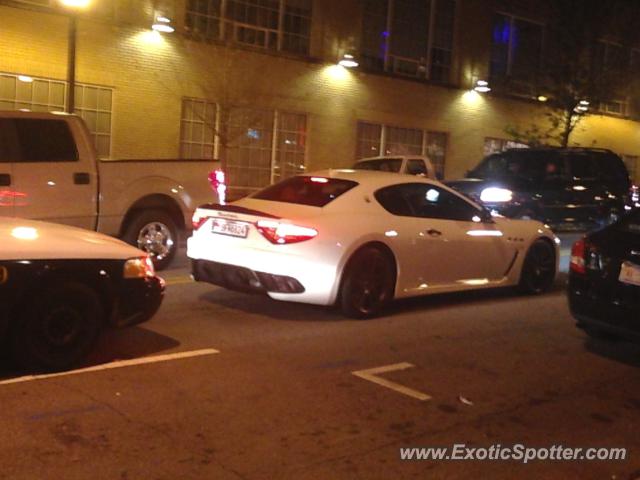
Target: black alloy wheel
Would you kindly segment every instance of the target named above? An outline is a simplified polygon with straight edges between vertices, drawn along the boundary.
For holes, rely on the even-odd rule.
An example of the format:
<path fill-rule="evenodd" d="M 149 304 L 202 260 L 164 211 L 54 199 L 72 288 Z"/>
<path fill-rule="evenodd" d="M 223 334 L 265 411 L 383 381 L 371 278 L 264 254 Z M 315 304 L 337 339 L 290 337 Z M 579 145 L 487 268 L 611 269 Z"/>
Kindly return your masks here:
<path fill-rule="evenodd" d="M 77 283 L 68 282 L 36 292 L 14 329 L 11 340 L 12 344 L 12 355 L 18 366 L 31 370 L 54 371 L 65 370 L 78 364 L 90 351 L 96 342 L 102 326 L 104 313 L 97 295 L 91 288 Z"/>
<path fill-rule="evenodd" d="M 519 288 L 523 293 L 532 294 L 539 294 L 548 291 L 552 286 L 554 282 L 556 274 L 556 256 L 555 251 L 551 244 L 545 240 L 536 240 L 530 248 L 525 258 L 521 273 Z"/>
<path fill-rule="evenodd" d="M 362 319 L 371 318 L 379 315 L 393 298 L 395 283 L 395 267 L 393 261 L 387 253 L 376 247 L 370 246 L 363 248 L 355 253 L 348 263 L 341 286 L 339 304 L 344 315 L 353 318 Z"/>

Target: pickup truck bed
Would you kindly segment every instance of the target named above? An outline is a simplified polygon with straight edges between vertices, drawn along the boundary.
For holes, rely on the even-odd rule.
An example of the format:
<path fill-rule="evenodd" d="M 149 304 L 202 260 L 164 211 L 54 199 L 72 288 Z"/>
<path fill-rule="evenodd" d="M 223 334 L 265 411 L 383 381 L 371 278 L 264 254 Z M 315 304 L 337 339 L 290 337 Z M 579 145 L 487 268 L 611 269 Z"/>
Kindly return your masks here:
<path fill-rule="evenodd" d="M 198 205 L 219 200 L 207 181 L 209 173 L 220 168 L 220 162 L 212 160 L 177 160 L 173 159 L 135 160 L 98 160 L 91 137 L 82 119 L 74 115 L 28 112 L 0 111 L 0 215 L 45 220 L 94 230 L 121 238 L 153 255 L 157 268 L 164 268 L 169 264 L 177 248 L 179 230 L 190 227 L 190 216 Z"/>

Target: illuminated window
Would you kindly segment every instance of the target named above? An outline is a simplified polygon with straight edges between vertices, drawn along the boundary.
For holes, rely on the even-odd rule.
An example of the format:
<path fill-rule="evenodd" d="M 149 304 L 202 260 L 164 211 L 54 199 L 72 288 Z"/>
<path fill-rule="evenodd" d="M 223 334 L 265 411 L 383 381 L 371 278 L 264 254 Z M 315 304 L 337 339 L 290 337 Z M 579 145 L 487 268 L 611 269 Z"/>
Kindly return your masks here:
<path fill-rule="evenodd" d="M 493 17 L 490 75 L 492 79 L 508 76 L 523 81 L 527 81 L 540 70 L 542 58 L 543 32 L 543 25 L 535 22 L 512 16 L 498 13 Z"/>
<path fill-rule="evenodd" d="M 30 78 L 31 81 L 21 81 L 17 74 L 0 73 L 0 110 L 25 110 L 42 112 L 65 111 L 66 82 L 47 78 Z M 106 158 L 110 156 L 111 148 L 111 141 L 113 92 L 111 88 L 102 86 L 88 85 L 76 83 L 75 94 L 75 112 L 84 119 L 94 140 L 96 149 L 100 158 Z"/>
<path fill-rule="evenodd" d="M 201 159 L 211 159 L 215 158 L 215 141 L 217 106 L 215 103 L 197 99 L 185 98 L 182 102 L 180 143 L 180 154 L 181 158 Z"/>
<path fill-rule="evenodd" d="M 306 155 L 306 115 L 297 113 L 277 112 L 276 122 L 277 126 L 277 138 L 276 161 L 274 168 L 274 180 L 276 181 L 305 171 Z"/>
<path fill-rule="evenodd" d="M 309 46 L 312 10 L 311 8 L 312 0 L 188 0 L 186 12 L 186 27 L 194 37 L 209 40 L 227 40 L 260 48 L 300 54 L 308 54 Z"/>
<path fill-rule="evenodd" d="M 223 158 L 229 185 L 237 193 L 247 193 L 289 176 L 304 172 L 306 161 L 306 128 L 307 118 L 305 114 L 275 110 L 235 107 L 223 108 L 215 103 L 201 99 L 185 98 L 182 103 L 181 134 L 180 152 L 182 158 Z"/>
<path fill-rule="evenodd" d="M 511 140 L 503 139 L 498 138 L 486 137 L 484 141 L 484 148 L 483 152 L 484 156 L 487 156 L 494 153 L 498 153 L 504 151 L 508 149 L 517 148 L 528 148 L 528 145 L 523 143 Z"/>
<path fill-rule="evenodd" d="M 453 35 L 455 8 L 455 0 L 364 0 L 361 48 L 362 63 L 365 68 L 448 83 L 452 58 Z"/>
<path fill-rule="evenodd" d="M 103 87 L 76 84 L 75 91 L 75 113 L 82 117 L 93 137 L 98 155 L 101 158 L 109 157 L 111 149 L 110 145 L 111 141 L 111 133 L 113 93 L 112 89 Z"/>
<path fill-rule="evenodd" d="M 410 129 L 358 121 L 357 132 L 357 149 L 356 153 L 357 159 L 379 156 L 406 155 L 425 155 L 429 157 L 438 176 L 443 178 L 444 174 L 447 143 L 447 133 L 417 129 Z"/>

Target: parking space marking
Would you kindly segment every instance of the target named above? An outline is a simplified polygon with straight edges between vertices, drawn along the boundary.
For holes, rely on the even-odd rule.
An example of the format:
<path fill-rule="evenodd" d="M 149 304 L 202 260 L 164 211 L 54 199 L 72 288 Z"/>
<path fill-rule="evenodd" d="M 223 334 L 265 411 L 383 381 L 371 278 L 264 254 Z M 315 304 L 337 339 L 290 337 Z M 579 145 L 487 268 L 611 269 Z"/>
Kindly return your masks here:
<path fill-rule="evenodd" d="M 191 283 L 194 282 L 194 281 L 190 275 L 186 275 L 184 276 L 179 276 L 164 278 L 165 282 L 166 285 L 169 286 L 183 284 Z"/>
<path fill-rule="evenodd" d="M 215 354 L 220 353 L 217 349 L 208 348 L 199 350 L 160 355 L 126 360 L 121 360 L 99 365 L 63 372 L 48 374 L 29 375 L 0 381 L 0 385 L 12 384 L 51 378 L 63 376 L 67 376 L 84 373 L 107 370 L 126 367 L 140 365 L 162 362 Z"/>
<path fill-rule="evenodd" d="M 406 387 L 395 382 L 390 381 L 378 376 L 379 374 L 403 370 L 415 367 L 415 365 L 405 362 L 358 371 L 353 371 L 352 374 L 358 377 L 369 381 L 403 394 L 421 401 L 426 401 L 431 399 L 431 396 L 413 389 Z"/>

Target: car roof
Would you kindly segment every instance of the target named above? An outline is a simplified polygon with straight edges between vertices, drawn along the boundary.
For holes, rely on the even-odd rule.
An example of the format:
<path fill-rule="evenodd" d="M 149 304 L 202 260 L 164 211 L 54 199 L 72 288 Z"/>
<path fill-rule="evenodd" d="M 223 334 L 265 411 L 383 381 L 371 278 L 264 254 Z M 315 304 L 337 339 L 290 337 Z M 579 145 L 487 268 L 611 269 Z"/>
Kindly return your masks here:
<path fill-rule="evenodd" d="M 510 148 L 500 152 L 496 152 L 491 155 L 498 155 L 502 153 L 519 153 L 554 152 L 566 152 L 585 153 L 608 154 L 617 155 L 612 150 L 603 148 L 581 147 L 565 147 L 544 146 L 540 147 L 520 148 Z"/>
<path fill-rule="evenodd" d="M 375 189 L 391 185 L 403 183 L 424 183 L 441 185 L 441 183 L 426 177 L 373 170 L 339 169 L 327 169 L 298 175 L 301 176 L 322 177 L 354 181 L 366 188 Z"/>

